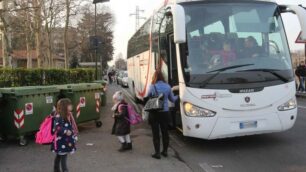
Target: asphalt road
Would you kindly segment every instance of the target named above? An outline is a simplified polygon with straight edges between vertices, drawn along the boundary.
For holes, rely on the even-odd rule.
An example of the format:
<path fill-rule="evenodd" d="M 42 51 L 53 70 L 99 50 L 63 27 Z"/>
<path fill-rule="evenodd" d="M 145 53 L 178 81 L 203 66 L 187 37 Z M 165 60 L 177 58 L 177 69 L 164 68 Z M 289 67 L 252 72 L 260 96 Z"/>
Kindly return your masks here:
<path fill-rule="evenodd" d="M 306 172 L 306 98 L 298 98 L 298 104 L 299 104 L 297 121 L 294 127 L 288 131 L 280 133 L 233 138 L 217 140 L 205 140 L 183 137 L 182 134 L 177 131 L 171 132 L 171 146 L 174 150 L 181 161 L 185 163 L 192 171 L 199 172 L 279 172 Z"/>

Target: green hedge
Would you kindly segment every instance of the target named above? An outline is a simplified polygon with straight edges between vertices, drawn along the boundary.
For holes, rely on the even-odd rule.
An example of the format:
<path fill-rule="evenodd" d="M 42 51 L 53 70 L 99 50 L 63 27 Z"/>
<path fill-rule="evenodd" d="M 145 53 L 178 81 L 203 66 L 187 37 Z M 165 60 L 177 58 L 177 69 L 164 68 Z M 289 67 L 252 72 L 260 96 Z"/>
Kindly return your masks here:
<path fill-rule="evenodd" d="M 94 78 L 95 73 L 94 69 L 71 69 L 67 70 L 63 69 L 0 69 L 0 87 L 13 87 L 26 86 L 49 85 L 55 85 L 75 83 L 84 83 L 93 81 L 95 77 Z"/>

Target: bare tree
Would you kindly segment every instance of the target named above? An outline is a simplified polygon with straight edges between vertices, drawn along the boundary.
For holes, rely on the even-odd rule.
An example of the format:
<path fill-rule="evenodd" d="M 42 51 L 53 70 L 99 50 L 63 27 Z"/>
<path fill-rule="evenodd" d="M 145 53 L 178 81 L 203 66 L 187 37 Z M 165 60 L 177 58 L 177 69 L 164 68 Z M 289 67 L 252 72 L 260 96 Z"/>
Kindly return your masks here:
<path fill-rule="evenodd" d="M 35 35 L 36 49 L 37 63 L 37 67 L 40 68 L 42 67 L 42 59 L 41 42 L 42 34 L 41 30 L 42 26 L 42 13 L 41 15 L 42 3 L 43 3 L 42 0 L 33 0 L 34 11 L 35 17 L 34 16 L 35 30 Z"/>
<path fill-rule="evenodd" d="M 20 10 L 16 11 L 16 19 L 14 20 L 15 22 L 13 25 L 15 30 L 17 30 L 17 32 L 21 32 L 23 33 L 19 33 L 23 36 L 19 39 L 24 39 L 26 40 L 20 42 L 25 42 L 26 49 L 27 63 L 27 68 L 32 68 L 32 53 L 29 52 L 31 52 L 33 48 L 33 43 L 32 45 L 33 39 L 34 30 L 33 19 L 33 8 L 30 7 L 32 7 L 31 0 L 15 0 L 15 3 L 14 1 L 16 8 L 18 5 L 19 9 Z M 16 29 L 16 28 L 20 28 L 21 29 Z"/>
<path fill-rule="evenodd" d="M 76 16 L 78 12 L 78 8 L 79 8 L 82 2 L 77 0 L 65 0 L 65 18 L 64 35 L 64 48 L 65 64 L 65 68 L 68 68 L 69 60 L 69 33 L 70 21 L 72 16 Z"/>
<path fill-rule="evenodd" d="M 73 0 L 65 0 L 66 10 L 66 18 L 65 22 L 64 37 L 64 50 L 65 64 L 65 68 L 68 68 L 68 63 L 69 59 L 68 61 L 69 56 L 68 45 L 68 30 L 70 18 L 71 6 L 71 1 Z"/>
<path fill-rule="evenodd" d="M 60 16 L 60 14 L 63 9 L 62 7 L 63 5 L 60 1 L 52 0 L 44 0 L 43 7 L 42 5 L 43 17 L 44 29 L 46 36 L 47 42 L 46 46 L 47 52 L 47 58 L 48 66 L 49 68 L 54 67 L 53 61 L 53 44 L 52 35 L 57 25 L 57 20 Z"/>
<path fill-rule="evenodd" d="M 80 60 L 82 54 L 85 54 L 85 59 L 92 57 L 92 51 L 88 48 L 89 42 L 89 36 L 93 36 L 93 30 L 94 20 L 92 0 L 4 0 L 10 4 L 9 9 L 1 10 L 0 18 L 3 22 L 1 29 L 4 33 L 2 50 L 4 51 L 4 66 L 10 65 L 9 55 L 12 50 L 26 50 L 27 62 L 27 68 L 32 68 L 32 61 L 33 51 L 36 52 L 38 68 L 45 67 L 54 67 L 54 57 L 63 54 L 65 61 L 65 67 L 68 68 L 71 57 Z M 104 13 L 98 14 L 97 27 L 97 35 L 102 38 L 99 44 L 98 55 L 103 57 L 103 65 L 106 65 L 108 61 L 112 59 L 113 51 L 112 41 L 113 39 L 113 33 L 112 28 L 114 19 L 111 13 L 104 9 L 103 8 Z M 12 44 L 9 43 L 11 42 L 10 33 L 12 36 Z"/>
<path fill-rule="evenodd" d="M 11 51 L 11 47 L 9 33 L 9 24 L 7 19 L 8 7 L 8 2 L 7 0 L 3 0 L 2 2 L 3 8 L 1 12 L 0 11 L 0 16 L 1 22 L 2 24 L 0 29 L 2 30 L 2 36 L 3 34 L 2 40 L 3 58 L 3 67 L 12 67 L 9 65 L 11 65 L 9 57 Z"/>
<path fill-rule="evenodd" d="M 122 70 L 126 70 L 127 68 L 127 61 L 123 58 L 123 54 L 121 53 L 119 53 L 116 57 L 115 65 L 116 69 Z"/>
<path fill-rule="evenodd" d="M 98 54 L 103 60 L 103 65 L 102 63 L 103 68 L 106 68 L 107 64 L 108 61 L 112 60 L 114 48 L 112 43 L 113 39 L 113 30 L 114 18 L 107 8 L 103 8 L 103 13 L 98 13 L 97 16 L 97 36 L 102 40 L 99 40 L 98 49 Z M 90 6 L 84 6 L 82 11 L 84 12 L 84 13 L 81 18 L 81 19 L 78 23 L 78 30 L 81 35 L 83 41 L 81 46 L 82 50 L 82 61 L 90 62 L 94 62 L 93 55 L 94 50 L 90 49 L 89 36 L 93 36 L 94 34 L 94 27 L 95 23 L 94 18 L 94 14 L 90 8 Z"/>

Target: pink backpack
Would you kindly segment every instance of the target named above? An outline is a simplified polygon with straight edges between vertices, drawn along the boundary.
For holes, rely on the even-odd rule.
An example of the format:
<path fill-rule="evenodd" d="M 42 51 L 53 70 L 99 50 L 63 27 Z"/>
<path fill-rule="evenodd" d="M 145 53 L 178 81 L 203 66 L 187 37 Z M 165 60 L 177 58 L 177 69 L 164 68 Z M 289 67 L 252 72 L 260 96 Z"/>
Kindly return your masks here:
<path fill-rule="evenodd" d="M 141 123 L 143 120 L 141 115 L 137 113 L 132 105 L 128 104 L 129 105 L 120 105 L 119 108 L 123 107 L 121 106 L 126 106 L 128 111 L 129 118 L 127 119 L 130 123 L 131 125 L 135 125 Z"/>
<path fill-rule="evenodd" d="M 56 136 L 52 134 L 52 129 L 53 117 L 51 116 L 46 117 L 45 119 L 40 126 L 40 128 L 38 132 L 36 134 L 36 143 L 39 144 L 51 144 L 53 141 L 55 137 Z"/>

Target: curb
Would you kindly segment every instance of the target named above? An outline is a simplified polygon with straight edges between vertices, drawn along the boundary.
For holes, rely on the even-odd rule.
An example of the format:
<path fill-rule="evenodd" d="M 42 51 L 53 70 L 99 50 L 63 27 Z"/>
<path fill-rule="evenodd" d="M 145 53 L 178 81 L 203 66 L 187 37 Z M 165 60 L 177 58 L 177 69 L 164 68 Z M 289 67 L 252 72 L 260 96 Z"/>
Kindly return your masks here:
<path fill-rule="evenodd" d="M 306 93 L 296 93 L 296 97 L 301 98 L 306 98 Z"/>

